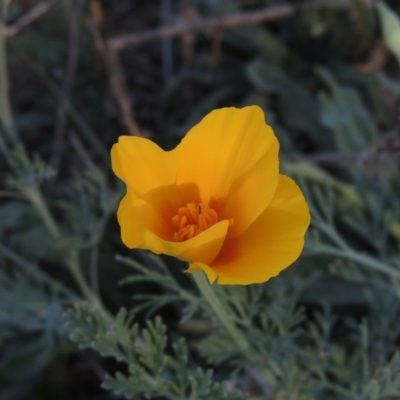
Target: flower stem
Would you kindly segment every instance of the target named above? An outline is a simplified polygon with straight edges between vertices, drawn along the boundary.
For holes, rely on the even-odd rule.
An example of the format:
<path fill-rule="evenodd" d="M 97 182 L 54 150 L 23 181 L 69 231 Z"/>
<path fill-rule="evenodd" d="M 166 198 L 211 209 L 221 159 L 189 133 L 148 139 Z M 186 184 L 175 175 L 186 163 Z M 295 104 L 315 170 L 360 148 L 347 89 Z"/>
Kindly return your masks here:
<path fill-rule="evenodd" d="M 331 255 L 340 258 L 351 260 L 363 265 L 367 266 L 378 271 L 386 274 L 396 279 L 400 280 L 400 271 L 394 267 L 373 257 L 366 254 L 360 253 L 352 249 L 344 250 L 335 248 L 335 247 L 326 245 L 318 246 L 315 251 L 313 250 L 311 254 Z"/>
<path fill-rule="evenodd" d="M 6 35 L 6 30 L 5 21 L 6 17 L 7 3 L 0 0 L 0 121 L 3 128 L 5 135 L 10 141 L 14 142 L 18 141 L 17 133 L 15 129 L 9 96 L 9 83 L 7 67 Z"/>
<path fill-rule="evenodd" d="M 394 277 L 398 279 L 400 278 L 400 272 L 393 267 L 370 256 L 353 251 L 349 251 L 347 256 L 348 258 L 370 267 L 371 267 L 378 271 L 385 273 Z"/>
<path fill-rule="evenodd" d="M 94 291 L 90 288 L 80 268 L 78 251 L 74 248 L 64 249 L 61 242 L 62 234 L 37 184 L 34 183 L 28 187 L 21 187 L 20 192 L 34 207 L 42 219 L 51 236 L 59 250 L 68 250 L 64 252 L 70 271 L 83 295 L 95 306 L 102 307 L 102 303 L 96 292 L 96 286 Z M 8 143 L 15 147 L 19 147 L 22 152 L 26 166 L 31 169 L 31 162 L 25 148 L 22 143 L 15 128 L 9 96 L 9 90 L 7 64 L 5 17 L 8 2 L 0 0 L 0 123 L 1 131 L 4 132 L 4 138 L 0 136 L 0 149 L 4 152 L 6 157 L 8 153 Z M 21 264 L 20 260 L 8 253 L 9 258 L 12 258 L 14 262 L 18 261 Z M 45 277 L 39 269 L 36 274 L 40 274 L 41 278 Z M 52 281 L 49 277 L 46 281 Z"/>
<path fill-rule="evenodd" d="M 325 233 L 340 247 L 346 251 L 347 251 L 351 250 L 350 246 L 347 244 L 337 232 L 334 226 L 329 225 L 323 221 L 319 221 L 316 225 L 319 230 Z"/>
<path fill-rule="evenodd" d="M 209 304 L 212 309 L 226 329 L 229 334 L 235 342 L 241 352 L 246 352 L 249 350 L 249 345 L 241 333 L 229 317 L 229 315 L 227 311 L 216 295 L 211 286 L 207 280 L 204 273 L 194 273 L 193 276 L 196 284 L 202 294 Z"/>
<path fill-rule="evenodd" d="M 68 260 L 68 265 L 73 276 L 79 288 L 82 293 L 90 303 L 94 306 L 104 309 L 100 299 L 92 290 L 88 285 L 80 269 L 79 262 L 79 255 L 77 250 L 70 250 Z"/>
<path fill-rule="evenodd" d="M 61 293 L 71 299 L 77 298 L 77 294 L 72 290 L 66 286 L 61 282 L 53 278 L 45 273 L 33 263 L 24 259 L 19 255 L 0 243 L 0 254 L 11 261 L 22 269 L 26 271 L 26 273 L 38 280 L 50 286 L 56 291 Z"/>
<path fill-rule="evenodd" d="M 96 243 L 91 247 L 90 252 L 90 282 L 94 292 L 97 295 L 99 295 L 99 275 L 98 271 L 99 255 L 99 245 Z"/>
<path fill-rule="evenodd" d="M 193 274 L 194 280 L 201 293 L 207 301 L 212 309 L 219 319 L 237 346 L 239 350 L 247 360 L 255 369 L 252 373 L 257 372 L 257 379 L 259 380 L 260 388 L 267 394 L 269 386 L 273 387 L 276 383 L 276 379 L 273 375 L 263 363 L 257 353 L 255 353 L 241 332 L 230 318 L 229 315 L 229 311 L 222 303 L 216 295 L 212 287 L 207 280 L 204 273 L 201 272 Z"/>
<path fill-rule="evenodd" d="M 25 196 L 31 203 L 34 207 L 42 219 L 44 223 L 51 235 L 56 244 L 60 237 L 60 232 L 58 227 L 52 215 L 49 210 L 47 205 L 39 189 L 36 185 L 31 186 L 33 187 L 27 189 L 23 188 L 23 192 Z"/>

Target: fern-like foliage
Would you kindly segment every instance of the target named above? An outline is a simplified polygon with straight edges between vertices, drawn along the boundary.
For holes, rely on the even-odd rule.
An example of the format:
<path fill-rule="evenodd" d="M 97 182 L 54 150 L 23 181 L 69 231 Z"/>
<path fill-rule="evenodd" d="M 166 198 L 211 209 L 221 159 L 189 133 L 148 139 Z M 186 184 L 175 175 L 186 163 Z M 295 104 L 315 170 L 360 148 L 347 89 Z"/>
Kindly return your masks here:
<path fill-rule="evenodd" d="M 8 175 L 6 179 L 8 186 L 19 190 L 23 192 L 30 189 L 35 185 L 40 185 L 45 181 L 55 176 L 57 172 L 51 166 L 46 164 L 37 154 L 30 160 L 28 159 L 24 149 L 22 146 L 17 146 L 14 151 L 10 152 L 7 158 L 9 166 L 13 172 Z"/>
<path fill-rule="evenodd" d="M 49 285 L 40 281 L 40 276 L 28 280 L 24 274 L 14 272 L 14 276 L 5 272 L 3 268 L 4 264 L 0 263 L 0 346 L 0 386 L 2 399 L 13 399 L 25 393 L 29 393 L 33 385 L 33 380 L 40 372 L 67 344 L 67 338 L 65 334 L 62 304 L 56 293 L 51 293 Z M 24 385 L 20 385 L 23 380 Z M 19 383 L 16 388 L 15 383 Z"/>
<path fill-rule="evenodd" d="M 400 354 L 396 353 L 387 365 L 378 368 L 373 376 L 363 388 L 360 400 L 380 400 L 378 399 L 394 400 L 400 398 Z"/>
<path fill-rule="evenodd" d="M 108 187 L 106 176 L 103 172 L 93 165 L 89 165 L 83 174 L 78 174 L 70 181 L 66 191 L 66 200 L 59 203 L 62 210 L 68 234 L 73 242 L 73 246 L 80 248 L 84 248 L 89 247 L 98 242 L 102 237 L 106 223 L 111 213 L 115 211 L 117 203 L 122 195 L 119 191 L 113 191 Z"/>
<path fill-rule="evenodd" d="M 159 316 L 147 322 L 145 329 L 140 329 L 138 324 L 133 323 L 133 317 L 125 309 L 121 309 L 114 319 L 99 309 L 95 309 L 86 303 L 78 303 L 67 315 L 68 325 L 71 330 L 71 339 L 84 348 L 91 348 L 106 356 L 110 356 L 127 365 L 127 373 L 118 372 L 115 376 L 107 376 L 104 383 L 103 387 L 128 398 L 140 394 L 153 398 L 164 398 L 174 400 L 217 400 L 222 399 L 239 400 L 248 398 L 243 394 L 238 392 L 227 392 L 225 384 L 213 382 L 211 370 L 204 370 L 199 367 L 192 368 L 187 345 L 184 339 L 178 339 L 171 344 L 171 349 L 167 349 L 167 342 L 166 327 Z"/>
<path fill-rule="evenodd" d="M 212 321 L 214 328 L 207 331 L 208 335 L 195 345 L 201 356 L 210 364 L 221 370 L 229 370 L 242 381 L 247 379 L 255 382 L 255 393 L 265 393 L 259 399 L 345 399 L 375 399 L 387 397 L 367 397 L 377 393 L 381 396 L 391 392 L 396 393 L 396 363 L 387 361 L 392 349 L 381 347 L 385 343 L 393 343 L 399 335 L 395 325 L 398 302 L 394 290 L 388 284 L 387 275 L 352 264 L 350 275 L 348 262 L 339 262 L 323 273 L 336 270 L 337 277 L 350 282 L 337 281 L 337 286 L 332 284 L 316 293 L 316 289 L 323 284 L 320 273 L 313 273 L 307 278 L 289 281 L 283 275 L 263 285 L 254 285 L 246 287 L 214 286 L 213 289 L 230 318 L 241 330 L 250 346 L 249 351 L 256 355 L 250 362 L 246 354 L 241 353 L 229 334 L 220 323 L 207 303 L 201 298 L 193 296 L 194 288 L 180 287 L 159 258 L 160 267 L 150 271 L 135 260 L 120 259 L 134 269 L 136 274 L 125 279 L 125 283 L 144 281 L 154 282 L 169 289 L 165 294 L 147 296 L 139 308 L 150 310 L 163 305 L 162 299 L 167 298 L 171 301 L 180 295 L 180 303 L 189 305 L 183 309 L 182 319 L 189 325 L 207 319 Z M 347 332 L 343 339 L 333 340 L 332 335 L 339 321 L 331 307 L 338 302 L 341 291 L 358 290 L 356 297 L 372 303 L 368 325 L 350 317 L 340 324 Z M 308 303 L 317 298 L 317 304 L 322 310 L 307 316 L 299 303 Z M 373 374 L 367 366 L 379 344 L 378 354 L 386 355 L 375 362 Z M 383 286 L 388 293 L 384 300 L 378 298 Z M 365 293 L 360 289 L 372 279 L 373 283 Z M 192 304 L 197 304 L 196 312 L 191 314 Z M 351 300 L 351 292 L 344 300 L 346 304 Z M 139 296 L 135 295 L 135 300 L 144 300 Z M 394 294 L 389 296 L 390 288 Z"/>

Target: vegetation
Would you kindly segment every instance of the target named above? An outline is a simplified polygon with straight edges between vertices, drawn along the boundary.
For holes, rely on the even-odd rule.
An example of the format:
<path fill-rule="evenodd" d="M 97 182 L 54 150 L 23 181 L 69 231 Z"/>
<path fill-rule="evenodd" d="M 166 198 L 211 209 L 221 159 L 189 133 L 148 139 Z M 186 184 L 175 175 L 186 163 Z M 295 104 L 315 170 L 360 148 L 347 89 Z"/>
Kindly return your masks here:
<path fill-rule="evenodd" d="M 400 173 L 400 122 L 398 112 L 400 92 L 400 9 L 397 1 L 349 0 L 219 0 L 145 1 L 73 0 L 67 1 L 1 0 L 0 37 L 0 399 L 11 400 L 201 399 L 268 399 L 287 400 L 332 399 L 389 400 L 400 399 Z M 264 284 L 245 286 L 211 286 L 220 306 L 219 314 L 193 281 L 183 262 L 123 247 L 115 215 L 125 188 L 111 172 L 109 150 L 122 133 L 149 137 L 166 149 L 173 148 L 190 128 L 213 108 L 257 104 L 263 108 L 281 143 L 281 170 L 301 185 L 313 216 L 304 252 L 294 265 Z M 227 327 L 232 325 L 241 338 L 235 337 Z"/>

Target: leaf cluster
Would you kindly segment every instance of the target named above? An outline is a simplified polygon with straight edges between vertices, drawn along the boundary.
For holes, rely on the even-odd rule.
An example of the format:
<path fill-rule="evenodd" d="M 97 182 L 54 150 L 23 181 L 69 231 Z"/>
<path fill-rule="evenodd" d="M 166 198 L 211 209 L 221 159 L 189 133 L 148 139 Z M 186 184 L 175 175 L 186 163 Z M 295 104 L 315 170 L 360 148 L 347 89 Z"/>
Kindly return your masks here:
<path fill-rule="evenodd" d="M 173 341 L 171 348 L 167 352 L 167 342 L 166 327 L 159 316 L 152 321 L 148 321 L 145 328 L 140 329 L 137 323 L 133 324 L 133 315 L 122 308 L 113 320 L 101 310 L 91 308 L 87 303 L 76 304 L 73 310 L 67 316 L 69 328 L 73 331 L 71 339 L 82 347 L 89 347 L 99 352 L 104 356 L 110 356 L 126 364 L 127 373 L 117 372 L 115 376 L 108 375 L 103 383 L 103 387 L 128 398 L 140 394 L 154 398 L 162 397 L 173 400 L 193 399 L 219 399 L 224 398 L 232 400 L 246 399 L 245 396 L 237 392 L 226 393 L 225 385 L 212 382 L 212 370 L 204 370 L 199 367 L 192 371 L 188 369 L 189 365 L 188 350 L 185 340 L 181 338 Z"/>
<path fill-rule="evenodd" d="M 400 235 L 400 192 L 397 109 L 400 91 L 392 60 L 380 41 L 378 22 L 382 23 L 383 38 L 397 59 L 399 19 L 382 1 L 376 8 L 364 6 L 365 1 L 309 1 L 294 17 L 184 36 L 185 46 L 176 46 L 160 60 L 159 41 L 123 53 L 121 67 L 126 76 L 127 91 L 135 94 L 134 114 L 143 131 L 170 149 L 188 129 L 214 107 L 253 104 L 262 106 L 282 145 L 281 171 L 292 176 L 302 186 L 312 213 L 312 224 L 301 259 L 285 273 L 265 284 L 248 287 L 212 287 L 229 321 L 237 328 L 247 344 L 243 351 L 179 264 L 158 256 L 125 252 L 115 222 L 110 222 L 124 189 L 109 181 L 109 148 L 123 130 L 118 109 L 107 86 L 107 61 L 103 64 L 92 37 L 90 8 L 107 2 L 92 2 L 79 19 L 80 34 L 75 44 L 80 53 L 75 82 L 69 95 L 61 82 L 76 2 L 61 2 L 30 27 L 7 40 L 7 64 L 0 58 L 1 77 L 10 70 L 11 100 L 0 81 L 0 160 L 2 185 L 0 195 L 0 399 L 44 398 L 34 388 L 51 386 L 55 367 L 64 351 L 71 357 L 82 356 L 101 364 L 108 373 L 102 386 L 109 391 L 92 395 L 95 400 L 118 396 L 161 399 L 276 399 L 280 400 L 399 399 Z M 159 20 L 159 11 L 151 3 L 123 0 L 104 6 L 100 32 L 107 38 L 129 27 Z M 298 6 L 297 1 L 196 0 L 194 10 L 198 18 L 217 17 L 275 5 Z M 62 150 L 55 155 L 50 138 L 60 122 L 57 108 L 64 108 L 68 122 Z M 9 5 L 9 25 L 24 15 L 26 2 L 0 2 Z M 171 25 L 183 18 L 182 8 L 171 1 Z M 6 102 L 14 104 L 15 116 L 10 128 L 4 113 Z M 62 377 L 56 384 L 62 392 L 72 368 L 65 362 Z M 168 72 L 168 56 L 175 64 L 184 66 Z M 104 309 L 117 310 L 114 316 Z"/>

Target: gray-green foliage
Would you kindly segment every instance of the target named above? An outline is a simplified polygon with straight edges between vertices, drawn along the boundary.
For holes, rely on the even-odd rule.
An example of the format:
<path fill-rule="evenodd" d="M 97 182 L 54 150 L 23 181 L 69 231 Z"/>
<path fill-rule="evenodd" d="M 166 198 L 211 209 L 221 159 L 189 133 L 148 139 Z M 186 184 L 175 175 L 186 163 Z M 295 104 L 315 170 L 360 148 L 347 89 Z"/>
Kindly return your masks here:
<path fill-rule="evenodd" d="M 375 121 L 372 116 L 364 106 L 361 97 L 354 88 L 350 88 L 340 87 L 330 72 L 322 68 L 318 68 L 318 74 L 331 92 L 329 96 L 327 93 L 321 93 L 321 100 L 323 107 L 323 111 L 321 119 L 326 127 L 330 128 L 334 134 L 335 146 L 336 149 L 343 152 L 353 152 L 362 151 L 370 147 L 377 139 L 377 134 L 378 130 Z"/>
<path fill-rule="evenodd" d="M 77 353 L 76 345 L 106 357 L 104 388 L 118 396 L 160 399 L 220 399 L 337 400 L 343 399 L 388 400 L 400 398 L 400 363 L 398 354 L 400 298 L 400 182 L 395 151 L 380 130 L 392 128 L 394 111 L 378 95 L 384 89 L 398 102 L 400 91 L 398 82 L 382 69 L 367 76 L 345 58 L 369 49 L 375 39 L 376 15 L 359 1 L 318 1 L 301 11 L 297 22 L 242 26 L 224 31 L 216 64 L 206 52 L 194 58 L 191 70 L 177 75 L 157 97 L 161 114 L 182 117 L 179 89 L 191 83 L 207 88 L 190 108 L 181 128 L 166 128 L 183 133 L 210 110 L 222 105 L 257 103 L 263 107 L 286 152 L 294 152 L 305 143 L 318 151 L 336 152 L 337 162 L 326 170 L 307 160 L 281 162 L 282 172 L 292 175 L 303 188 L 313 217 L 303 257 L 285 273 L 265 284 L 246 287 L 212 287 L 228 320 L 239 330 L 248 345 L 241 349 L 205 299 L 197 291 L 190 276 L 182 274 L 183 267 L 157 256 L 118 256 L 114 261 L 115 248 L 122 253 L 118 231 L 106 227 L 123 191 L 108 179 L 109 155 L 99 134 L 93 131 L 69 98 L 65 102 L 68 115 L 90 157 L 84 161 L 73 152 L 65 156 L 69 170 L 59 175 L 39 157 L 27 150 L 4 114 L 5 86 L 0 84 L 0 142 L 2 177 L 0 212 L 0 397 L 9 400 L 30 397 L 39 374 L 65 351 Z M 59 39 L 33 30 L 10 40 L 10 61 L 24 63 L 57 99 L 65 94 L 48 70 L 55 70 L 65 46 Z M 34 109 L 16 115 L 14 124 L 27 140 L 44 135 L 53 119 L 49 105 L 55 98 L 44 95 Z M 237 12 L 251 3 L 291 5 L 290 1 L 198 1 L 197 6 L 204 17 L 226 12 Z M 398 17 L 381 2 L 378 7 L 387 44 L 398 57 Z M 328 52 L 316 50 L 317 57 L 308 62 L 310 41 L 329 48 Z M 343 16 L 356 15 L 359 19 L 347 29 Z M 110 356 L 118 362 L 115 373 L 107 365 Z M 206 32 L 206 41 L 217 43 L 218 35 Z M 103 302 L 118 311 L 115 316 L 106 311 Z M 101 169 L 89 159 L 104 160 Z M 341 155 L 354 157 L 340 165 Z M 90 110 L 99 119 L 98 104 Z M 297 38 L 295 43 L 285 40 L 284 35 Z M 18 2 L 11 2 L 10 10 L 14 12 Z M 90 97 L 98 101 L 97 88 Z M 51 29 L 58 30 L 56 17 Z M 120 305 L 129 304 L 128 312 Z M 3 57 L 0 66 L 6 71 Z M 73 343 L 66 341 L 69 333 Z"/>
<path fill-rule="evenodd" d="M 400 395 L 400 381 L 398 378 L 400 371 L 400 357 L 398 352 L 390 361 L 385 368 L 380 367 L 376 370 L 374 379 L 371 379 L 363 388 L 359 399 L 366 400 L 372 400 L 381 398 L 388 399 L 397 399 Z"/>
<path fill-rule="evenodd" d="M 67 297 L 59 291 L 57 287 L 49 282 L 44 283 L 40 275 L 34 279 L 36 266 L 31 265 L 32 274 L 30 278 L 23 272 L 16 271 L 11 276 L 5 273 L 0 268 L 0 284 L 1 288 L 0 295 L 0 346 L 1 350 L 0 367 L 0 385 L 2 398 L 6 399 L 29 394 L 34 384 L 33 377 L 42 369 L 63 349 L 68 345 L 66 332 L 64 327 L 63 304 Z M 21 381 L 26 383 L 20 386 Z"/>
<path fill-rule="evenodd" d="M 400 65 L 400 21 L 398 17 L 384 2 L 381 1 L 377 3 L 377 7 L 382 26 L 382 28 L 386 44 L 396 57 Z"/>
<path fill-rule="evenodd" d="M 147 322 L 145 329 L 140 329 L 138 324 L 133 323 L 134 316 L 129 314 L 125 309 L 121 309 L 114 320 L 102 310 L 94 309 L 86 303 L 76 304 L 73 311 L 68 314 L 68 326 L 74 331 L 70 338 L 82 347 L 89 347 L 99 352 L 104 356 L 111 356 L 127 365 L 127 374 L 119 372 L 114 376 L 106 376 L 103 387 L 128 398 L 139 394 L 152 397 L 162 396 L 170 400 L 201 399 L 223 399 L 235 400 L 246 399 L 245 395 L 238 392 L 227 392 L 224 385 L 213 382 L 211 369 L 203 370 L 200 366 L 191 371 L 188 369 L 189 357 L 187 344 L 183 338 L 177 338 L 171 342 L 171 350 L 167 353 L 167 328 L 159 317 Z"/>
<path fill-rule="evenodd" d="M 307 131 L 314 140 L 323 148 L 327 142 L 326 138 L 327 132 L 318 120 L 320 104 L 310 92 L 306 90 L 302 84 L 292 78 L 274 63 L 268 60 L 256 60 L 248 66 L 246 71 L 249 80 L 257 90 L 268 95 L 276 95 L 281 118 L 285 121 L 287 128 L 293 131 Z M 314 113 L 309 111 L 314 109 Z"/>
<path fill-rule="evenodd" d="M 399 301 L 396 295 L 388 296 L 386 307 L 378 298 L 381 285 L 387 284 L 385 275 L 369 270 L 360 270 L 376 283 L 371 288 L 364 286 L 365 295 L 370 301 L 370 324 L 360 323 L 349 316 L 342 329 L 348 329 L 346 337 L 333 340 L 331 336 L 338 319 L 328 305 L 323 305 L 323 312 L 316 312 L 310 321 L 298 303 L 319 302 L 307 289 L 314 290 L 312 283 L 320 280 L 319 274 L 314 274 L 308 279 L 289 282 L 281 277 L 264 285 L 244 287 L 215 287 L 217 294 L 233 321 L 240 327 L 250 346 L 247 351 L 256 353 L 258 357 L 249 362 L 248 354 L 242 354 L 203 299 L 197 299 L 198 314 L 184 320 L 187 326 L 199 326 L 202 320 L 208 336 L 196 344 L 197 351 L 217 371 L 229 367 L 236 371 L 232 382 L 238 384 L 246 377 L 264 393 L 261 398 L 286 399 L 290 398 L 341 399 L 379 399 L 397 395 L 400 378 L 398 374 L 398 355 L 393 355 L 393 349 L 384 346 L 398 336 L 395 323 Z M 197 376 L 199 385 L 202 381 L 196 371 L 195 361 L 188 356 L 188 348 L 181 339 L 175 339 L 171 348 L 166 347 L 166 330 L 158 317 L 141 330 L 125 310 L 121 310 L 114 320 L 101 311 L 84 304 L 76 306 L 68 316 L 73 340 L 85 347 L 90 347 L 107 356 L 112 356 L 128 364 L 128 371 L 107 379 L 103 386 L 129 396 L 139 392 L 155 396 L 162 394 L 171 399 L 180 398 L 176 384 L 187 397 L 189 383 L 179 382 L 180 371 L 187 376 Z M 170 272 L 160 269 L 143 276 L 147 282 L 150 276 L 161 285 L 171 279 Z M 141 273 L 137 263 L 124 260 L 137 271 L 133 277 L 139 278 Z M 197 301 L 187 296 L 181 296 L 181 304 Z M 153 308 L 157 303 L 158 295 L 153 295 L 153 301 L 146 306 Z M 211 391 L 206 398 L 214 399 L 223 398 L 220 393 L 213 396 Z M 210 318 L 214 323 L 214 329 L 210 329 L 205 322 Z M 174 286 L 167 283 L 168 290 L 173 296 Z M 160 295 L 160 307 L 166 303 Z M 373 355 L 379 349 L 379 355 L 375 360 Z M 171 333 L 172 337 L 179 337 L 178 333 Z M 191 311 L 187 306 L 183 314 Z M 190 289 L 181 289 L 189 293 Z"/>

